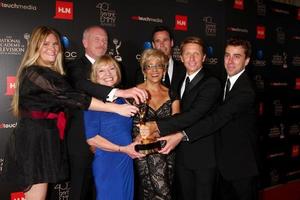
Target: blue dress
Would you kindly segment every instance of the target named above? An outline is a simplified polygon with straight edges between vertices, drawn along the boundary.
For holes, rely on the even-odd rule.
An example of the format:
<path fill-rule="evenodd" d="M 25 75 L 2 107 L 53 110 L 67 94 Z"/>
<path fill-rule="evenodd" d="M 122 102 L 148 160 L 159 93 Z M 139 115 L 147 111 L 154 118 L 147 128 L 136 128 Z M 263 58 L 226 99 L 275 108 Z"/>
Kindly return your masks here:
<path fill-rule="evenodd" d="M 93 174 L 96 186 L 97 196 L 97 200 L 132 200 L 134 192 L 134 184 L 133 161 L 127 154 L 116 152 L 110 152 L 97 148 L 95 154 L 92 166 L 93 166 Z M 86 139 L 94 137 L 98 134 L 113 143 L 122 146 L 128 145 L 132 142 L 132 138 L 131 134 L 132 130 L 132 119 L 128 117 L 125 117 L 115 113 L 91 111 L 85 111 L 84 115 Z M 124 99 L 118 98 L 115 103 L 121 104 L 125 103 Z"/>

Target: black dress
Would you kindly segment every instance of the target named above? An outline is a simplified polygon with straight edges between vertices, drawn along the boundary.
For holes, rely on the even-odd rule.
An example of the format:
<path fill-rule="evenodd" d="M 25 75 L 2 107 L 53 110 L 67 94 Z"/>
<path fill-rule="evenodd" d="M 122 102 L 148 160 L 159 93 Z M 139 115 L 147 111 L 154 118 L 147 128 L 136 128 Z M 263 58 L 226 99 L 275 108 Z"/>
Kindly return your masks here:
<path fill-rule="evenodd" d="M 21 114 L 17 126 L 11 135 L 6 152 L 3 171 L 3 175 L 6 179 L 11 180 L 22 190 L 30 189 L 30 186 L 37 183 L 55 183 L 64 180 L 68 177 L 67 162 L 64 141 L 60 138 L 59 129 L 57 125 L 58 117 L 66 107 L 71 108 L 88 108 L 91 98 L 72 89 L 66 81 L 63 76 L 47 67 L 31 66 L 23 70 L 20 78 L 19 95 L 19 103 Z"/>
<path fill-rule="evenodd" d="M 174 194 L 173 189 L 174 170 L 175 158 L 175 152 L 173 151 L 168 154 L 168 155 L 156 153 L 157 154 L 152 154 L 140 159 L 135 159 L 136 185 L 136 190 L 137 190 L 135 199 L 142 200 L 170 200 Z M 149 105 L 146 114 L 146 121 L 156 121 L 160 119 L 165 118 L 172 115 L 172 106 L 173 101 L 178 99 L 177 96 L 170 92 L 170 100 L 168 100 L 156 110 L 152 109 Z M 136 126 L 139 121 L 138 117 L 135 117 L 134 120 L 133 137 L 135 137 L 139 134 L 139 130 Z"/>

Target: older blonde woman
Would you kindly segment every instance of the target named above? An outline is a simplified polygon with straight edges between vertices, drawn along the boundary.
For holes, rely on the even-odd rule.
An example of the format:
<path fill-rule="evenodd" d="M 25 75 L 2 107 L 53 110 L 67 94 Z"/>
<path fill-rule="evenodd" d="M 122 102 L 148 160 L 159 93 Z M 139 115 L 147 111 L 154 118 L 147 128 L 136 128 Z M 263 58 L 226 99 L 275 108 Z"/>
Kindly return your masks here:
<path fill-rule="evenodd" d="M 132 120 L 130 117 L 126 117 L 110 112 L 105 112 L 85 111 L 84 115 L 86 135 L 88 143 L 96 148 L 93 164 L 93 174 L 95 182 L 97 194 L 97 200 L 133 200 L 134 183 L 133 172 L 133 162 L 132 158 L 142 157 L 143 155 L 135 151 L 134 147 L 136 143 L 132 143 L 132 138 L 131 134 L 132 130 Z M 92 82 L 112 87 L 116 86 L 121 81 L 121 75 L 119 66 L 113 58 L 107 55 L 105 55 L 96 60 L 92 67 L 91 80 Z M 117 98 L 114 103 L 122 105 L 127 103 L 124 98 Z"/>
<path fill-rule="evenodd" d="M 144 82 L 138 85 L 137 88 L 145 89 L 148 93 L 149 98 L 147 105 L 146 121 L 156 121 L 170 116 L 179 112 L 179 101 L 175 92 L 170 91 L 169 89 L 162 84 L 166 71 L 168 61 L 168 57 L 161 51 L 156 49 L 146 49 L 141 56 L 140 64 L 144 77 Z M 171 200 L 173 194 L 172 190 L 175 153 L 173 151 L 167 155 L 158 153 L 152 154 L 142 158 L 134 160 L 137 173 L 137 178 L 138 182 L 136 185 L 138 191 L 138 195 L 137 199 L 147 200 L 158 199 Z M 136 126 L 139 121 L 138 115 L 134 121 L 135 123 L 133 135 L 136 140 L 140 140 L 139 132 L 139 128 Z"/>

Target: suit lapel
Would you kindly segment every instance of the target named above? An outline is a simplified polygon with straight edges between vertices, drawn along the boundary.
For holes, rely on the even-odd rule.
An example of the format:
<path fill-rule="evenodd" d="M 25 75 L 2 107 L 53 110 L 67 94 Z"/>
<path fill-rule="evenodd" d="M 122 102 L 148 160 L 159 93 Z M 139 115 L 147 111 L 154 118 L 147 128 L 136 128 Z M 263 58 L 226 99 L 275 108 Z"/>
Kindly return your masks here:
<path fill-rule="evenodd" d="M 238 77 L 238 78 L 232 87 L 233 88 L 229 91 L 231 91 L 239 86 L 239 85 L 244 83 L 244 79 L 245 81 L 247 79 L 247 75 L 245 71 Z"/>
<path fill-rule="evenodd" d="M 81 59 L 83 63 L 83 64 L 88 65 L 88 64 L 92 65 L 92 64 L 85 55 L 84 56 L 83 55 Z"/>
<path fill-rule="evenodd" d="M 233 92 L 234 94 L 236 90 L 237 91 L 240 87 L 244 87 L 241 85 L 244 85 L 246 78 L 247 80 L 247 76 L 245 72 L 245 70 L 238 78 L 234 84 L 231 89 L 226 96 L 228 96 L 225 99 L 225 100 L 229 98 Z"/>
<path fill-rule="evenodd" d="M 187 89 L 185 90 L 183 95 L 182 98 L 190 92 L 203 78 L 205 73 L 203 68 L 202 68 L 193 79 L 190 83 Z"/>
<path fill-rule="evenodd" d="M 184 67 L 179 64 L 178 61 L 174 60 L 173 68 L 172 81 L 173 83 L 173 81 L 176 82 L 174 81 L 178 82 L 182 80 L 185 75 L 186 72 L 185 71 Z"/>

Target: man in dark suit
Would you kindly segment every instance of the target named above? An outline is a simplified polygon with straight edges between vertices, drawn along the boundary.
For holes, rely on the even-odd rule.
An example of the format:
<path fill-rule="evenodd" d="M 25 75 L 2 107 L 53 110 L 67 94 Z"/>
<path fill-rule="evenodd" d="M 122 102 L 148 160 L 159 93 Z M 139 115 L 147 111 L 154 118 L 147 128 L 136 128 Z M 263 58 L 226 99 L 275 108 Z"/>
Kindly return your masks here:
<path fill-rule="evenodd" d="M 139 100 L 144 101 L 146 97 L 146 92 L 137 88 L 133 88 L 125 90 L 118 89 L 96 84 L 90 81 L 91 67 L 95 60 L 106 53 L 108 40 L 107 33 L 102 27 L 96 26 L 92 26 L 85 29 L 83 36 L 82 42 L 85 49 L 85 55 L 71 63 L 67 67 L 67 76 L 71 83 L 75 88 L 84 92 L 89 95 L 101 100 L 108 101 L 112 101 L 115 97 L 133 98 L 138 102 Z M 74 110 L 70 115 L 68 119 L 67 139 L 67 143 L 70 165 L 70 184 L 71 188 L 70 193 L 70 199 L 75 200 L 89 200 L 93 199 L 94 187 L 93 183 L 91 163 L 92 162 L 93 154 L 86 142 L 83 119 L 83 111 L 78 110 Z"/>
<path fill-rule="evenodd" d="M 185 75 L 185 69 L 182 65 L 182 64 L 172 58 L 172 49 L 174 45 L 174 39 L 172 31 L 166 26 L 156 26 L 152 32 L 152 44 L 153 48 L 161 50 L 169 59 L 167 70 L 163 80 L 164 85 L 176 92 L 178 92 L 180 88 L 180 84 Z M 138 81 L 139 83 L 143 81 L 141 69 L 139 70 Z"/>
<path fill-rule="evenodd" d="M 251 52 L 251 46 L 249 42 L 245 40 L 235 38 L 228 40 L 225 50 L 224 63 L 227 74 L 226 86 L 224 90 L 224 98 L 223 102 L 220 106 L 214 113 L 198 123 L 190 129 L 184 130 L 189 138 L 196 138 L 201 135 L 196 136 L 193 132 L 196 128 L 203 134 L 209 134 L 220 128 L 221 128 L 216 134 L 216 156 L 219 175 L 221 195 L 222 199 L 245 200 L 254 200 L 258 199 L 256 179 L 259 173 L 258 158 L 258 137 L 256 123 L 255 100 L 255 93 L 252 84 L 245 71 L 245 67 L 249 64 Z M 226 95 L 226 87 L 228 91 Z"/>
<path fill-rule="evenodd" d="M 196 141 L 213 133 L 216 135 L 216 149 L 217 167 L 219 174 L 219 181 L 220 197 L 217 199 L 236 200 L 257 200 L 258 196 L 256 180 L 259 170 L 258 142 L 258 138 L 256 124 L 255 101 L 255 93 L 250 80 L 245 72 L 245 68 L 249 63 L 251 52 L 251 46 L 249 42 L 241 39 L 234 38 L 228 40 L 225 50 L 224 63 L 227 74 L 227 79 L 224 90 L 223 100 L 220 106 L 212 113 L 189 128 L 183 129 L 190 142 Z M 177 144 L 174 141 L 175 137 L 169 136 L 168 141 L 170 146 L 166 148 L 172 149 Z M 167 131 L 173 131 L 172 129 Z"/>
<path fill-rule="evenodd" d="M 221 86 L 219 80 L 210 75 L 202 65 L 205 59 L 204 44 L 200 38 L 196 37 L 187 37 L 181 44 L 181 59 L 186 69 L 186 77 L 183 82 L 180 90 L 181 98 L 181 113 L 165 119 L 156 122 L 160 132 L 160 136 L 164 136 L 171 133 L 182 130 L 191 126 L 206 115 L 213 110 L 221 95 Z M 183 200 L 209 200 L 213 199 L 216 170 L 215 155 L 214 134 L 205 138 L 193 141 L 193 143 L 186 141 L 181 142 L 176 150 L 176 183 L 178 186 L 177 190 L 179 193 L 178 199 Z M 183 135 L 180 133 L 173 136 L 179 139 L 177 143 L 182 139 Z M 167 149 L 169 145 L 167 142 L 167 146 L 160 153 L 168 153 L 166 149 Z M 155 124 L 155 122 L 150 122 L 150 124 Z M 143 127 L 141 127 L 141 131 L 143 132 Z"/>

